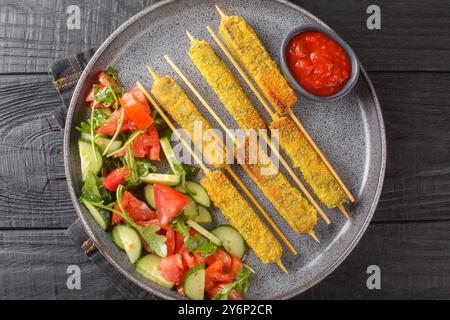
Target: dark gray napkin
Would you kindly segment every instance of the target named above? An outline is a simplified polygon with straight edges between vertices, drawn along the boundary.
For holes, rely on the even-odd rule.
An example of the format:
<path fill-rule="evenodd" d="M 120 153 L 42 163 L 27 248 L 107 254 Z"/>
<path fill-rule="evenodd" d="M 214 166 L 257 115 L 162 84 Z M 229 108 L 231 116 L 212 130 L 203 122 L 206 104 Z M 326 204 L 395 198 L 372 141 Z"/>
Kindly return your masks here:
<path fill-rule="evenodd" d="M 92 241 L 87 235 L 79 219 L 77 219 L 69 228 L 66 232 L 66 235 L 71 238 L 74 243 L 83 250 L 86 255 L 99 267 L 114 286 L 126 299 L 149 299 L 154 300 L 158 298 L 137 286 L 125 277 L 110 264 L 96 248 Z M 63 59 L 56 62 L 51 66 L 50 71 L 54 78 L 53 84 L 61 97 L 62 103 L 54 113 L 56 119 L 61 127 L 64 129 L 67 112 L 74 89 L 85 67 L 95 52 L 95 49 L 90 49 L 77 54 Z"/>

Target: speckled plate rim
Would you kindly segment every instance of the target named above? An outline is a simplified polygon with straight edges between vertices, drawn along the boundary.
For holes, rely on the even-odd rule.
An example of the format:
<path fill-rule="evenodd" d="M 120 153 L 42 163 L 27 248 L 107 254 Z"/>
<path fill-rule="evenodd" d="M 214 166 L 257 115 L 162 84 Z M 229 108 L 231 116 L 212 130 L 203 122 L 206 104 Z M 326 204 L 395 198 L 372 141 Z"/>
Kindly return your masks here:
<path fill-rule="evenodd" d="M 96 233 L 92 230 L 83 213 L 72 180 L 72 172 L 69 162 L 69 150 L 70 134 L 73 127 L 73 116 L 80 93 L 93 67 L 96 63 L 101 55 L 106 51 L 115 38 L 130 26 L 147 14 L 169 4 L 183 0 L 164 0 L 144 9 L 126 21 L 107 38 L 98 49 L 84 70 L 74 91 L 68 111 L 64 135 L 64 164 L 69 193 L 74 206 L 84 228 L 100 252 L 118 271 L 135 284 L 143 289 L 164 299 L 170 300 L 174 298 L 150 287 L 136 278 L 136 276 L 121 267 L 109 253 L 108 254 L 101 244 Z M 386 152 L 387 148 L 384 122 L 379 101 L 372 83 L 365 70 L 361 64 L 360 67 L 361 72 L 368 84 L 375 105 L 380 132 L 381 148 L 381 164 L 375 196 L 366 219 L 357 234 L 341 256 L 323 272 L 317 275 L 314 279 L 288 291 L 285 294 L 272 297 L 272 299 L 289 299 L 309 289 L 324 279 L 329 275 L 343 262 L 358 243 L 369 225 L 379 201 L 383 185 L 386 165 Z M 285 0 L 271 0 L 287 6 L 309 17 L 325 27 L 332 29 L 317 17 L 299 6 Z"/>

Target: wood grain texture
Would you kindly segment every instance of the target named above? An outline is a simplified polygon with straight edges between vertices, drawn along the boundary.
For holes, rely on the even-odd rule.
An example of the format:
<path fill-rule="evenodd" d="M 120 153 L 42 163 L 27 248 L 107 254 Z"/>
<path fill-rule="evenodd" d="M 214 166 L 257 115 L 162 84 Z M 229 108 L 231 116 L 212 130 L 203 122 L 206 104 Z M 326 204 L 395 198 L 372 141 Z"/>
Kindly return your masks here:
<path fill-rule="evenodd" d="M 16 1 L 12 0 L 3 0 L 0 6 L 0 73 L 20 73 L 47 72 L 52 62 L 56 60 L 92 47 L 98 47 L 115 29 L 132 16 L 155 1 L 149 0 L 131 0 L 127 1 L 109 0 L 49 0 L 45 1 L 35 0 Z M 70 15 L 65 12 L 70 5 L 78 5 L 81 10 L 81 30 L 68 30 L 67 25 L 67 20 Z"/>
<path fill-rule="evenodd" d="M 450 264 L 450 252 L 448 248 L 450 244 L 450 221 L 444 222 L 390 223 L 370 225 L 362 240 L 342 265 L 327 278 L 307 292 L 297 298 L 301 299 L 450 299 L 450 274 L 447 269 Z M 371 265 L 378 265 L 381 270 L 381 290 L 368 290 L 366 284 L 368 276 L 367 267 Z"/>
<path fill-rule="evenodd" d="M 450 113 L 450 73 L 402 73 L 382 74 L 376 73 L 370 75 L 376 88 L 382 108 L 386 127 L 388 154 L 387 169 L 382 196 L 375 217 L 375 221 L 392 221 L 450 219 L 450 137 L 449 133 Z"/>
<path fill-rule="evenodd" d="M 310 290 L 301 295 L 298 299 L 415 299 L 421 298 L 430 299 L 450 299 L 450 275 L 447 270 L 450 263 L 450 222 L 432 222 L 406 223 L 387 223 L 371 225 L 360 243 L 347 259 L 334 273 Z M 0 236 L 0 295 L 3 299 L 40 299 L 121 299 L 120 295 L 103 275 L 61 231 L 1 231 Z M 74 264 L 81 268 L 82 280 L 82 291 L 68 290 L 66 286 L 66 268 Z M 368 277 L 366 270 L 369 265 L 378 265 L 381 269 L 381 290 L 367 290 L 366 283 Z"/>
<path fill-rule="evenodd" d="M 345 38 L 353 47 L 369 71 L 410 71 L 439 71 L 450 70 L 450 44 L 446 30 L 450 29 L 447 1 L 435 0 L 424 1 L 420 0 L 376 1 L 366 0 L 294 0 L 301 6 L 310 11 L 326 22 Z M 156 1 L 152 0 L 133 0 L 129 1 L 109 0 L 48 0 L 43 2 L 39 0 L 14 1 L 3 0 L 0 6 L 0 73 L 46 72 L 52 62 L 65 56 L 92 47 L 97 47 L 121 24 L 136 13 Z M 382 11 L 382 30 L 368 30 L 366 26 L 366 8 L 373 4 L 379 5 Z M 67 7 L 73 4 L 79 5 L 82 11 L 81 30 L 68 30 L 66 24 L 68 16 L 66 12 Z"/>
<path fill-rule="evenodd" d="M 113 288 L 100 269 L 89 260 L 80 249 L 73 245 L 72 241 L 64 235 L 64 231 L 0 231 L 0 298 L 5 299 L 122 299 L 121 294 Z M 77 265 L 81 271 L 81 290 L 68 290 L 66 282 L 69 275 L 65 272 L 70 265 Z"/>
<path fill-rule="evenodd" d="M 52 112 L 62 103 L 51 83 L 51 77 L 46 75 L 32 76 L 0 76 L 0 217 L 0 228 L 66 228 L 74 219 L 74 212 L 68 194 L 64 171 L 63 156 L 63 132 L 57 128 L 52 118 Z"/>

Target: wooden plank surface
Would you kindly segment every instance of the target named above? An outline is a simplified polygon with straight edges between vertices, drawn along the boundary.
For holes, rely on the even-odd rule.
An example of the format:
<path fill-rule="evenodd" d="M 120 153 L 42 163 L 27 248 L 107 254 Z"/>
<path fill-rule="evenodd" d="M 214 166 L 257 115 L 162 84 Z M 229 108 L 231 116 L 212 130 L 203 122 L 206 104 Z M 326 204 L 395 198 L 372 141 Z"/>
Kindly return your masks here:
<path fill-rule="evenodd" d="M 448 248 L 450 244 L 450 221 L 442 222 L 430 222 L 394 223 L 372 224 L 357 247 L 339 268 L 322 282 L 297 298 L 308 299 L 450 299 L 450 274 L 447 269 L 450 264 L 450 252 Z M 380 266 L 381 276 L 381 290 L 368 290 L 366 282 L 368 278 L 367 268 L 372 265 Z"/>
<path fill-rule="evenodd" d="M 295 0 L 294 2 L 315 14 L 325 21 L 345 38 L 355 49 L 364 65 L 371 71 L 439 71 L 450 70 L 450 42 L 445 31 L 450 29 L 450 20 L 448 16 L 449 5 L 447 1 L 437 0 L 399 0 L 395 1 L 349 0 Z M 0 6 L 0 73 L 46 72 L 54 60 L 90 47 L 97 47 L 121 24 L 140 10 L 155 2 L 154 0 L 132 0 L 128 1 L 112 0 L 45 0 L 29 0 L 25 1 L 3 0 Z M 380 5 L 382 21 L 381 30 L 368 30 L 366 26 L 366 8 L 374 4 Z M 67 30 L 66 23 L 68 16 L 65 12 L 67 7 L 72 4 L 78 4 L 82 11 L 81 30 Z"/>
<path fill-rule="evenodd" d="M 64 231 L 33 231 L 0 231 L 0 296 L 2 300 L 7 299 L 122 299 L 121 295 L 105 277 L 101 271 L 84 255 L 80 249 L 73 245 L 72 241 L 64 235 Z M 81 281 L 81 290 L 69 290 L 66 283 L 68 277 L 67 268 L 72 265 L 80 267 Z"/>
<path fill-rule="evenodd" d="M 450 274 L 447 269 L 450 264 L 450 222 L 438 222 L 398 223 L 387 223 L 371 225 L 360 243 L 350 256 L 335 272 L 312 289 L 297 297 L 301 299 L 376 299 L 380 298 L 401 299 L 415 298 L 442 299 L 450 297 Z M 84 256 L 61 231 L 0 231 L 0 298 L 5 299 L 32 298 L 59 299 L 120 299 L 121 295 L 104 276 L 101 271 Z M 81 270 L 81 290 L 68 290 L 66 284 L 67 277 L 66 270 L 69 265 L 78 265 Z M 366 270 L 369 265 L 378 265 L 381 270 L 381 290 L 368 290 L 366 284 L 368 276 Z"/>

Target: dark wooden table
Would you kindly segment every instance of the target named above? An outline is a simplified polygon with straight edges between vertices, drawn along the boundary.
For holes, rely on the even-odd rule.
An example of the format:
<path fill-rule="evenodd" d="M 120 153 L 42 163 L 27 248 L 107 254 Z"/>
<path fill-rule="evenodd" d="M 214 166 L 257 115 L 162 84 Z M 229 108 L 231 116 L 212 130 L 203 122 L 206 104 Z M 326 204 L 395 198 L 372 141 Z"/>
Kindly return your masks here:
<path fill-rule="evenodd" d="M 388 145 L 388 164 L 383 194 L 373 222 L 360 243 L 350 256 L 333 274 L 298 298 L 311 299 L 335 298 L 344 299 L 367 298 L 426 298 L 435 299 L 450 298 L 450 3 L 445 0 L 399 0 L 395 1 L 359 0 L 298 0 L 299 4 L 321 18 L 342 35 L 356 51 L 370 75 L 379 96 L 386 125 Z M 63 166 L 62 133 L 51 117 L 52 112 L 61 102 L 53 87 L 47 70 L 53 61 L 87 48 L 99 46 L 106 37 L 124 21 L 154 1 L 148 0 L 1 0 L 0 5 L 0 299 L 34 298 L 59 299 L 121 299 L 121 295 L 103 275 L 65 235 L 65 231 L 76 217 L 68 195 Z M 82 290 L 68 290 L 66 284 L 68 265 L 79 265 L 82 273 Z M 68 30 L 66 8 L 72 4 L 78 4 L 82 11 L 81 30 Z M 381 30 L 370 30 L 366 27 L 367 7 L 373 3 L 381 7 Z M 367 268 L 370 264 L 381 267 L 381 290 L 367 290 Z"/>

